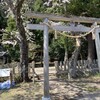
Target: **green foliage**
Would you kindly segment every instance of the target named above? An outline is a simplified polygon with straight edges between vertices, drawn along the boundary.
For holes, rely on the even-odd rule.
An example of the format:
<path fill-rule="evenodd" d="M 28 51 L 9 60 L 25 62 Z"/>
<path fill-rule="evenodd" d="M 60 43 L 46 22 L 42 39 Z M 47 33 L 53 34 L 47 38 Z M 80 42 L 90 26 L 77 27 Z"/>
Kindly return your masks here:
<path fill-rule="evenodd" d="M 11 59 L 16 60 L 20 59 L 19 58 L 19 46 L 17 44 L 14 48 L 11 44 L 6 44 L 5 46 L 4 44 L 4 49 L 5 47 L 7 51 L 8 50 L 11 57 Z M 13 19 L 10 15 L 7 21 L 7 25 L 6 29 L 9 33 L 13 31 L 16 31 L 16 24 L 14 18 Z M 2 39 L 7 40 L 9 40 L 11 38 L 11 34 L 3 34 L 3 35 Z"/>
<path fill-rule="evenodd" d="M 50 8 L 49 6 L 45 12 L 48 13 L 61 14 L 65 13 L 64 12 L 64 7 L 62 6 L 55 6 L 51 8 L 51 6 Z"/>
<path fill-rule="evenodd" d="M 45 8 L 43 5 L 44 4 L 43 0 L 36 0 L 30 5 L 30 9 L 33 11 L 38 12 L 44 12 Z"/>
<path fill-rule="evenodd" d="M 18 61 L 20 56 L 19 46 L 17 44 L 14 48 L 12 45 L 4 45 L 4 49 L 5 48 L 8 50 L 9 54 L 10 55 L 12 60 Z"/>
<path fill-rule="evenodd" d="M 71 0 L 69 4 L 67 5 L 67 9 L 70 14 L 73 15 L 78 15 L 78 16 L 82 14 L 84 12 L 85 12 L 86 7 L 86 3 L 85 0 L 84 1 L 82 0 Z"/>
<path fill-rule="evenodd" d="M 16 74 L 14 78 L 15 82 L 18 83 L 22 82 L 22 79 L 20 75 L 18 74 Z"/>
<path fill-rule="evenodd" d="M 87 41 L 83 39 L 81 39 L 82 42 L 81 49 L 79 57 L 81 57 L 78 59 L 85 59 L 86 60 L 87 59 L 88 49 L 88 41 Z"/>
<path fill-rule="evenodd" d="M 49 51 L 50 49 L 50 54 L 51 58 L 63 59 L 64 57 L 64 52 L 65 52 L 64 48 L 64 44 L 62 38 L 60 36 L 60 38 L 56 40 L 51 43 L 50 47 Z"/>
<path fill-rule="evenodd" d="M 99 90 L 96 86 L 92 87 L 90 86 L 85 89 L 85 90 L 89 92 L 92 92 L 99 91 L 100 89 Z"/>
<path fill-rule="evenodd" d="M 98 73 L 94 76 L 96 77 L 100 77 L 100 73 Z"/>
<path fill-rule="evenodd" d="M 66 8 L 68 13 L 71 15 L 81 16 L 94 17 L 98 17 L 99 19 L 100 15 L 100 5 L 99 0 L 70 0 L 70 4 L 69 2 L 66 7 L 68 8 Z M 87 59 L 87 53 L 88 51 L 87 50 L 88 46 L 87 41 L 83 40 L 82 41 L 83 43 L 81 47 L 80 58 L 83 59 Z"/>
<path fill-rule="evenodd" d="M 99 19 L 100 15 L 100 1 L 98 0 L 88 0 L 90 1 L 87 5 L 87 12 L 88 16 L 94 17 L 98 17 Z"/>
<path fill-rule="evenodd" d="M 70 2 L 67 6 L 67 11 L 70 12 L 71 15 L 86 16 L 93 17 L 100 17 L 100 5 L 99 0 L 70 0 Z"/>
<path fill-rule="evenodd" d="M 51 3 L 51 5 L 47 7 L 46 6 L 46 11 L 44 12 L 49 13 L 60 14 L 58 15 L 63 14 L 65 15 L 66 8 L 66 4 L 63 3 L 57 0 L 52 0 Z"/>
<path fill-rule="evenodd" d="M 6 28 L 8 32 L 16 31 L 16 23 L 14 19 L 15 18 L 13 18 L 10 16 L 7 21 L 7 28 Z"/>
<path fill-rule="evenodd" d="M 4 9 L 2 9 L 1 5 L 0 7 L 0 29 L 7 27 L 6 26 L 7 19 L 5 18 L 6 16 L 5 12 L 4 14 Z"/>
<path fill-rule="evenodd" d="M 64 59 L 65 51 L 66 49 L 68 53 L 69 58 L 70 57 L 75 47 L 74 40 L 75 39 L 70 39 L 63 36 L 59 36 L 61 37 L 58 37 L 58 39 L 53 41 L 52 42 L 50 46 L 50 54 L 51 58 L 56 58 L 60 60 L 63 60 Z"/>
<path fill-rule="evenodd" d="M 29 4 L 28 6 L 31 11 L 39 12 L 44 13 L 52 13 L 62 15 L 62 14 L 66 15 L 70 14 L 71 15 L 83 16 L 100 17 L 100 5 L 99 0 L 70 0 L 70 3 L 63 3 L 59 1 L 61 0 L 52 0 L 52 1 L 51 5 L 47 7 L 45 6 L 44 5 L 44 1 L 46 2 L 47 0 L 35 0 L 31 3 L 27 3 Z M 68 38 L 61 36 L 56 40 L 51 40 L 55 37 L 50 35 L 49 39 L 50 49 L 50 54 L 51 58 L 53 58 L 55 57 L 59 59 L 63 59 L 65 50 L 69 51 L 68 52 L 68 56 L 70 57 L 75 47 L 75 40 L 70 38 Z M 43 32 L 41 31 L 33 31 L 32 30 L 33 34 L 31 38 L 31 39 L 37 47 L 35 48 L 40 48 L 42 51 L 43 47 Z M 16 27 L 15 20 L 10 16 L 7 21 L 7 28 L 8 32 L 16 31 Z M 19 48 L 17 47 L 13 48 L 12 46 L 6 46 L 7 49 L 9 49 L 9 51 L 13 58 L 15 59 L 19 57 Z M 86 42 L 82 40 L 83 42 L 82 48 L 81 50 L 81 54 L 82 58 L 86 58 L 87 49 L 87 44 Z M 6 22 L 3 10 L 1 8 L 0 10 L 0 25 L 4 27 L 5 25 L 6 27 Z M 36 19 L 31 19 L 32 21 L 32 23 L 38 23 L 42 20 Z M 4 37 L 5 39 L 10 38 L 10 35 L 4 35 Z M 25 12 L 25 7 L 24 10 L 23 12 Z"/>

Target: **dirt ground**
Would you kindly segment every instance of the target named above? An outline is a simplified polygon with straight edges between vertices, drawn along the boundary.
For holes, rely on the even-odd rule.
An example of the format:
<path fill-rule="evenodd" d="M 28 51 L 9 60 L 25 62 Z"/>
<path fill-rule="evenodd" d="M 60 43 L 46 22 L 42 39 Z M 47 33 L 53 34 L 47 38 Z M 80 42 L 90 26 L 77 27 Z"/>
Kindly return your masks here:
<path fill-rule="evenodd" d="M 100 100 L 100 77 L 94 77 L 79 79 L 69 80 L 71 81 L 67 80 L 57 79 L 55 75 L 55 73 L 54 68 L 50 68 L 50 72 L 49 76 L 50 75 L 49 79 L 50 81 L 49 80 L 50 88 L 50 94 L 51 100 Z M 39 80 L 36 79 L 35 85 L 33 82 L 27 83 L 16 84 L 16 86 L 11 89 L 7 90 L 6 90 L 1 91 L 0 89 L 0 100 L 41 100 L 41 99 L 43 95 L 43 70 L 42 68 L 38 68 L 37 70 L 36 68 L 36 72 L 40 75 L 41 79 Z"/>

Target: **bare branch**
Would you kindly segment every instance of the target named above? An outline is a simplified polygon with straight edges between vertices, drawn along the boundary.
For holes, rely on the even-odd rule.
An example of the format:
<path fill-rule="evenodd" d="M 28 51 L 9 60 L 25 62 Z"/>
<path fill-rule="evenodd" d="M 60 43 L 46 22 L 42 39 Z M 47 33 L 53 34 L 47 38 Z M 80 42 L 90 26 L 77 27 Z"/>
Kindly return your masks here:
<path fill-rule="evenodd" d="M 11 10 L 15 15 L 15 12 L 16 10 L 18 14 L 19 13 L 22 7 L 22 5 L 25 0 L 17 0 L 15 5 L 12 3 L 15 3 L 11 0 L 4 0 Z"/>
<path fill-rule="evenodd" d="M 12 36 L 12 39 L 18 41 L 16 42 L 20 43 L 20 39 L 18 37 Z"/>
<path fill-rule="evenodd" d="M 1 29 L 3 30 L 0 30 L 0 32 L 8 34 L 11 34 L 5 30 Z"/>
<path fill-rule="evenodd" d="M 14 13 L 14 8 L 13 1 L 11 0 L 4 0 L 7 4 L 13 13 Z"/>
<path fill-rule="evenodd" d="M 7 30 L 0 30 L 0 32 L 5 33 L 10 35 L 10 40 L 15 40 L 19 43 L 20 43 L 20 39 L 17 35 L 15 36 L 11 35 L 11 33 L 6 31 Z M 7 38 L 7 40 L 8 40 L 8 39 Z"/>

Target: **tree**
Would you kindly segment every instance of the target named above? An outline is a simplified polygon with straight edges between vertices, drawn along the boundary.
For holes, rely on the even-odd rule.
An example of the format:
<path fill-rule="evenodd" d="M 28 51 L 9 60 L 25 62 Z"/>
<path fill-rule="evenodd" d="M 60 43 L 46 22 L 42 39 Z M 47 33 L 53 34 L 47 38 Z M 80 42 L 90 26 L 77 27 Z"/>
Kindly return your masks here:
<path fill-rule="evenodd" d="M 5 5 L 2 3 L 0 3 L 0 29 L 2 29 L 6 27 L 7 23 L 7 19 L 5 18 L 6 16 L 5 10 L 3 6 Z"/>
<path fill-rule="evenodd" d="M 22 6 L 25 0 L 18 0 L 14 1 L 10 0 L 3 0 L 5 1 L 12 12 L 14 16 L 14 18 L 16 22 L 17 29 L 19 33 L 20 40 L 19 44 L 20 50 L 20 59 L 21 73 L 22 81 L 26 81 L 24 82 L 29 81 L 28 72 L 28 44 L 27 39 L 25 34 L 25 32 L 26 34 L 25 29 L 23 25 L 23 20 L 21 14 L 21 12 Z"/>
<path fill-rule="evenodd" d="M 59 61 L 63 61 L 64 57 L 64 51 L 65 53 L 64 46 L 64 39 L 63 41 L 64 37 L 63 36 L 59 37 L 58 38 L 58 39 L 52 41 L 50 45 L 50 50 L 49 48 L 50 52 L 49 50 L 51 59 L 53 58 L 58 60 Z"/>
<path fill-rule="evenodd" d="M 89 17 L 100 17 L 100 12 L 99 14 L 100 10 L 100 4 L 98 0 L 70 0 L 70 2 L 67 6 L 67 11 L 68 11 L 70 15 L 84 16 Z M 87 36 L 88 42 L 88 54 L 87 59 L 90 61 L 94 59 L 95 58 L 95 54 L 94 51 L 95 53 L 95 49 L 94 46 L 95 48 L 94 42 L 92 38 L 92 34 L 90 34 Z M 90 26 L 88 23 L 87 26 Z"/>
<path fill-rule="evenodd" d="M 31 6 L 30 7 L 32 11 L 38 12 L 42 12 L 46 9 L 43 8 L 46 8 L 42 5 L 44 4 L 43 0 L 35 0 Z"/>
<path fill-rule="evenodd" d="M 69 79 L 72 78 L 76 78 L 77 76 L 77 71 L 76 73 L 77 69 L 76 71 L 77 67 L 76 69 L 78 57 L 80 52 L 81 44 L 81 39 L 77 38 L 76 39 L 76 47 L 69 61 L 69 76 L 68 74 Z"/>
<path fill-rule="evenodd" d="M 92 34 L 89 34 L 87 38 L 88 40 L 88 53 L 87 60 L 89 61 L 88 66 L 91 67 L 90 65 L 94 59 L 96 59 L 95 44 L 95 43 L 92 37 Z"/>
<path fill-rule="evenodd" d="M 5 19 L 6 15 L 4 7 L 4 4 L 2 3 L 0 3 L 0 41 L 1 41 L 3 34 L 3 32 L 1 30 L 5 28 L 7 24 L 7 20 L 6 17 Z"/>

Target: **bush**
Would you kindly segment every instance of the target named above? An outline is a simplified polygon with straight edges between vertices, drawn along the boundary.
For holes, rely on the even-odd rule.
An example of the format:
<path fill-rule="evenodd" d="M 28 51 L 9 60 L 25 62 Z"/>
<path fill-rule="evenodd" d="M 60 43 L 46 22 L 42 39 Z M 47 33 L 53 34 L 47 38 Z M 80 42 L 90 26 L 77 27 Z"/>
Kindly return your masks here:
<path fill-rule="evenodd" d="M 22 82 L 22 79 L 20 75 L 16 74 L 14 78 L 15 82 L 15 83 L 19 83 Z"/>

